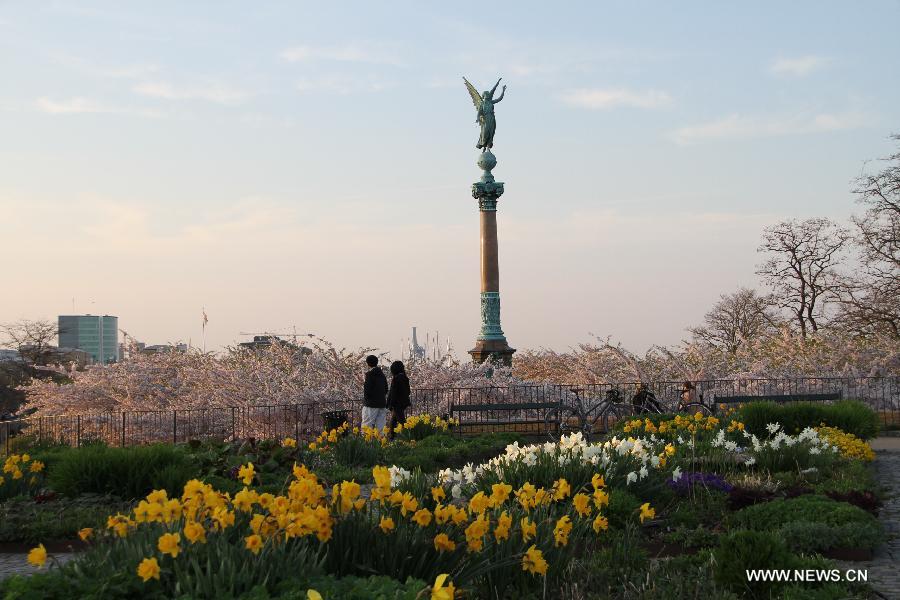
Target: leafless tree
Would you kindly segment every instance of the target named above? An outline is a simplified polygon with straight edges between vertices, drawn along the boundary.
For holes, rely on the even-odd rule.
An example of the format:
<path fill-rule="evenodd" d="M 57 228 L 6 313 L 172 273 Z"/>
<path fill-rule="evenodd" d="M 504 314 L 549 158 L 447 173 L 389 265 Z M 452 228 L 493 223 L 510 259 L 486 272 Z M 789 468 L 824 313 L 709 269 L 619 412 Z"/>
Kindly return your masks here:
<path fill-rule="evenodd" d="M 818 331 L 825 313 L 826 303 L 837 298 L 841 287 L 837 270 L 850 237 L 850 233 L 825 217 L 802 220 L 785 220 L 765 230 L 763 242 L 757 251 L 767 253 L 768 258 L 757 267 L 757 272 L 770 287 L 775 304 L 788 312 L 798 328 L 800 335 L 805 338 L 810 331 Z"/>
<path fill-rule="evenodd" d="M 725 349 L 733 356 L 744 341 L 752 341 L 777 327 L 779 318 L 773 309 L 771 298 L 759 294 L 756 290 L 743 287 L 730 294 L 722 294 L 719 300 L 705 316 L 702 325 L 688 329 L 695 339 Z"/>
<path fill-rule="evenodd" d="M 57 337 L 58 331 L 57 323 L 47 320 L 33 320 L 23 319 L 15 322 L 0 325 L 0 334 L 4 343 L 17 350 L 26 363 L 39 366 L 50 364 L 57 352 L 53 343 Z"/>
<path fill-rule="evenodd" d="M 842 304 L 841 321 L 849 329 L 861 334 L 886 333 L 900 339 L 900 151 L 884 159 L 889 164 L 877 174 L 866 174 L 857 179 L 854 191 L 860 204 L 865 207 L 865 213 L 852 219 L 856 228 L 854 241 L 861 254 L 861 267 L 855 276 L 848 276 Z M 900 135 L 892 135 L 892 139 L 900 142 Z"/>

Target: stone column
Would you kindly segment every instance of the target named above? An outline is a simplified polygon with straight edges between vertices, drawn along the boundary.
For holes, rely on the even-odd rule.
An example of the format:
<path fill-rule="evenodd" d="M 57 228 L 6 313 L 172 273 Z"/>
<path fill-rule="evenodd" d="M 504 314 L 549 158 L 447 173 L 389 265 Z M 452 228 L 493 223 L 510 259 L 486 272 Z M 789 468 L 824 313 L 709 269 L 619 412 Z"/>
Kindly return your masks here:
<path fill-rule="evenodd" d="M 510 364 L 515 349 L 510 348 L 501 328 L 500 321 L 499 269 L 498 258 L 497 223 L 496 217 L 497 202 L 504 190 L 504 183 L 495 181 L 491 171 L 497 164 L 495 156 L 489 151 L 481 154 L 477 164 L 484 171 L 481 180 L 472 185 L 472 195 L 478 202 L 480 213 L 481 252 L 481 329 L 474 348 L 468 352 L 479 363 L 491 359 L 506 365 Z"/>

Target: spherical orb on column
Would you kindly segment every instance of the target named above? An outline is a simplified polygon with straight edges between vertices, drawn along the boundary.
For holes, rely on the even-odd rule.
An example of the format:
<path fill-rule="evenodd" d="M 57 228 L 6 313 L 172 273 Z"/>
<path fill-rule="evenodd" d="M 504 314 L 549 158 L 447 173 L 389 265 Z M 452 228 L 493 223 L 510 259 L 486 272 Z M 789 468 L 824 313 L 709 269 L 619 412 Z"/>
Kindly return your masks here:
<path fill-rule="evenodd" d="M 483 170 L 490 171 L 496 166 L 497 162 L 496 157 L 490 151 L 486 151 L 481 154 L 477 162 L 477 166 Z"/>

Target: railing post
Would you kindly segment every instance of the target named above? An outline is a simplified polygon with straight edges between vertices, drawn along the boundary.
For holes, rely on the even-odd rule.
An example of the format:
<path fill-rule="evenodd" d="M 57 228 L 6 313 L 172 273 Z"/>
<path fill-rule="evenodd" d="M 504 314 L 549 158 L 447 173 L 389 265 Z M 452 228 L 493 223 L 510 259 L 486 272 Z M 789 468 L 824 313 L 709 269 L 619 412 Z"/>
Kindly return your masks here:
<path fill-rule="evenodd" d="M 76 418 L 76 448 L 80 448 L 81 436 L 81 415 L 79 414 Z"/>
<path fill-rule="evenodd" d="M 43 416 L 39 417 L 39 442 L 43 441 Z"/>
<path fill-rule="evenodd" d="M 177 444 L 177 410 L 173 409 L 173 444 Z"/>
<path fill-rule="evenodd" d="M 236 441 L 236 431 L 235 412 L 235 408 L 233 405 L 231 408 L 231 418 L 232 442 Z"/>
<path fill-rule="evenodd" d="M 121 440 L 121 447 L 125 448 L 126 442 L 126 412 L 122 410 Z"/>

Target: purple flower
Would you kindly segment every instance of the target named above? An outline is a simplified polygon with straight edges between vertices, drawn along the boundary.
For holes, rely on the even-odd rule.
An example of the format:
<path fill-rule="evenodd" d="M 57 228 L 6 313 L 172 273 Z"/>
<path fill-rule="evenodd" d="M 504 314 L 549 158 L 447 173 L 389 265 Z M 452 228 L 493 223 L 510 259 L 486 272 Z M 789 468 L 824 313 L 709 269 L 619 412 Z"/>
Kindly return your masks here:
<path fill-rule="evenodd" d="M 729 493 L 734 487 L 719 475 L 714 473 L 692 472 L 684 472 L 678 481 L 669 480 L 667 483 L 671 489 L 680 495 L 688 495 L 695 486 L 706 488 L 708 490 L 714 490 Z"/>

